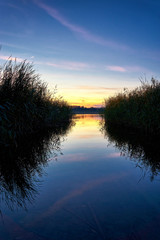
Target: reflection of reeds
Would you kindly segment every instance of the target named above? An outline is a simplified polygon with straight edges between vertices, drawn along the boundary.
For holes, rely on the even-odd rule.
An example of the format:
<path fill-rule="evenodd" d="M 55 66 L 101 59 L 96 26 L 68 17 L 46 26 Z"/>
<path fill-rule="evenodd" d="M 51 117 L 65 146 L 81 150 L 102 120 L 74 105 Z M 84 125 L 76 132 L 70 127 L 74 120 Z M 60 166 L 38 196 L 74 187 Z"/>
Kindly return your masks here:
<path fill-rule="evenodd" d="M 113 124 L 122 127 L 131 129 L 135 129 L 135 130 L 143 133 L 149 135 L 156 135 L 160 134 L 160 82 L 159 82 L 152 78 L 150 84 L 146 82 L 142 82 L 142 86 L 131 91 L 124 89 L 124 92 L 118 94 L 114 97 L 107 99 L 105 103 L 105 119 L 107 123 Z"/>
<path fill-rule="evenodd" d="M 87 218 L 82 217 L 78 214 L 71 210 L 64 208 L 64 210 L 68 212 L 78 219 L 87 226 L 89 227 L 90 231 L 91 231 L 96 234 L 100 237 L 100 239 L 106 240 L 105 234 L 96 214 L 94 209 L 92 208 L 91 204 L 87 204 L 86 206 L 88 209 L 91 215 L 92 219 L 94 222 L 94 224 L 90 222 L 87 220 L 85 219 Z"/>
<path fill-rule="evenodd" d="M 143 135 L 135 132 L 136 131 L 128 131 L 117 126 L 111 124 L 104 121 L 103 123 L 103 127 L 102 129 L 106 137 L 110 143 L 114 144 L 116 148 L 117 148 L 121 151 L 121 155 L 126 156 L 136 162 L 136 166 L 140 167 L 143 171 L 144 169 L 146 174 L 147 172 L 151 174 L 151 180 L 153 180 L 155 176 L 159 175 L 160 173 L 160 153 L 159 142 L 159 138 L 155 136 L 149 137 Z"/>
<path fill-rule="evenodd" d="M 57 153 L 61 151 L 61 145 L 62 137 L 68 132 L 72 125 L 72 121 L 68 121 L 60 127 L 60 126 L 55 129 L 51 128 L 33 135 L 31 135 L 18 142 L 17 143 L 16 148 L 14 144 L 9 146 L 10 148 L 0 145 L 0 156 L 1 154 L 0 163 L 0 184 L 1 200 L 5 202 L 10 208 L 19 207 L 25 207 L 27 201 L 32 202 L 37 191 L 37 183 L 39 186 L 40 178 L 42 175 L 44 166 L 46 165 L 50 156 L 51 155 L 56 157 Z"/>
<path fill-rule="evenodd" d="M 94 220 L 99 233 L 100 233 L 100 234 L 103 240 L 104 239 L 105 240 L 106 238 L 105 239 L 105 234 L 101 225 L 96 214 L 94 210 L 89 203 L 88 206 L 92 215 L 92 216 Z"/>
<path fill-rule="evenodd" d="M 24 62 L 19 64 L 8 61 L 4 67 L 0 68 L 0 144 L 3 144 L 4 146 L 9 145 L 14 143 L 16 144 L 19 138 L 23 138 L 30 134 L 37 132 L 47 127 L 55 127 L 61 126 L 64 122 L 69 120 L 71 116 L 71 109 L 67 103 L 62 99 L 56 97 L 54 93 L 52 95 L 47 89 L 47 85 L 41 81 L 39 77 L 35 72 L 32 65 L 28 63 Z"/>

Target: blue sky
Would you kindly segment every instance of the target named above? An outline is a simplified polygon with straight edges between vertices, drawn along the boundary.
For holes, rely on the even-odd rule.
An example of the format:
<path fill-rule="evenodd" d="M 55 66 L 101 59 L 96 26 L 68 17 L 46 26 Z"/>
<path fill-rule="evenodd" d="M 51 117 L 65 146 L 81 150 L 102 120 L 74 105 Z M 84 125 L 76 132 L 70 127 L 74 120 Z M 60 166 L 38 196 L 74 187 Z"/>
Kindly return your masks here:
<path fill-rule="evenodd" d="M 0 43 L 2 46 L 0 53 L 0 63 L 4 63 L 9 56 L 16 57 L 18 61 L 25 59 L 34 63 L 36 71 L 41 75 L 41 79 L 48 83 L 48 87 L 52 90 L 57 85 L 59 95 L 63 95 L 64 99 L 68 100 L 70 104 L 89 106 L 101 105 L 104 99 L 120 91 L 125 87 L 132 88 L 140 85 L 140 77 L 149 79 L 153 76 L 159 80 L 160 74 L 160 1 L 152 0 L 85 0 L 78 1 L 74 0 L 4 0 L 0 0 L 0 19 L 1 23 L 0 32 Z"/>

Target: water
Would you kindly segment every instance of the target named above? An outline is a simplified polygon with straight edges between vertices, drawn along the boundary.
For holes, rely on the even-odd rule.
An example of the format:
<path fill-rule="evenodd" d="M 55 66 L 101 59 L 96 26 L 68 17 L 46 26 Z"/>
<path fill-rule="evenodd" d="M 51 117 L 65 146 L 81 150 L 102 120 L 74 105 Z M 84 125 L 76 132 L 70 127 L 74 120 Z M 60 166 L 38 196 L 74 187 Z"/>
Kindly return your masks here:
<path fill-rule="evenodd" d="M 35 160 L 36 153 L 34 151 L 34 166 L 30 163 L 18 171 L 22 173 L 19 184 L 17 180 L 17 174 L 18 164 L 13 173 L 7 172 L 3 181 L 1 179 L 1 209 L 0 232 L 0 240 L 20 239 L 27 240 L 102 240 L 151 239 L 159 239 L 160 231 L 160 198 L 159 163 L 153 164 L 151 156 L 146 155 L 146 150 L 140 145 L 135 145 L 126 140 L 117 137 L 113 134 L 101 130 L 102 126 L 100 125 L 101 119 L 98 115 L 75 115 L 75 124 L 65 136 L 66 131 L 62 133 L 54 134 L 51 139 L 44 143 L 44 147 L 37 147 L 44 156 L 39 160 Z M 155 152 L 157 159 L 159 155 Z M 6 178 L 8 173 L 9 179 Z"/>

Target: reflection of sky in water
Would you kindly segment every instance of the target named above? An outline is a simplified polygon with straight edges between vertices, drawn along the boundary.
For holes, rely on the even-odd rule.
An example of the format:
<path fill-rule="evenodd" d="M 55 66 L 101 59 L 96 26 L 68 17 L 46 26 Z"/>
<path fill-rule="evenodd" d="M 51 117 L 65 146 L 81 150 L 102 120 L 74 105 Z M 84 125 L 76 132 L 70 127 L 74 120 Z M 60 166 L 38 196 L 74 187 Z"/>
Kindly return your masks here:
<path fill-rule="evenodd" d="M 40 189 L 39 194 L 32 205 L 28 205 L 28 211 L 20 210 L 13 212 L 4 207 L 2 208 L 3 216 L 3 220 L 0 225 L 0 239 L 25 239 L 46 240 L 50 239 L 54 240 L 111 239 L 117 240 L 122 239 L 159 239 L 160 229 L 160 189 L 158 181 L 151 182 L 147 177 L 140 181 L 142 172 L 140 168 L 136 168 L 135 163 L 121 156 L 119 152 L 111 145 L 107 146 L 107 141 L 100 132 L 99 117 L 95 115 L 80 115 L 76 117 L 76 124 L 68 136 L 67 141 L 63 142 L 62 150 L 63 154 L 58 157 L 58 161 L 51 160 L 45 170 L 46 174 L 43 178 Z"/>
<path fill-rule="evenodd" d="M 100 160 L 99 158 L 103 156 L 103 157 L 107 157 L 107 155 L 111 153 L 114 157 L 114 153 L 117 154 L 115 148 L 114 151 L 111 148 L 107 150 L 106 148 L 107 144 L 107 142 L 100 131 L 101 126 L 100 125 L 100 120 L 101 118 L 97 115 L 87 114 L 85 115 L 78 115 L 75 117 L 76 121 L 76 124 L 71 133 L 63 149 L 64 156 L 63 156 L 59 162 L 66 161 L 83 161 L 83 160 L 87 161 Z"/>

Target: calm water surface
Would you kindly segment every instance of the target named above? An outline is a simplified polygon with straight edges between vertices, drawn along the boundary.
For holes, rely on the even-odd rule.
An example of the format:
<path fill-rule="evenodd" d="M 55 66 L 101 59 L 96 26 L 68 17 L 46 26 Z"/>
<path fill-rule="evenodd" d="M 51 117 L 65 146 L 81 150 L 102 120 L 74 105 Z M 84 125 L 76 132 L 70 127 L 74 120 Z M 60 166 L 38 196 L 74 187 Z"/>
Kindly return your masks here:
<path fill-rule="evenodd" d="M 6 199 L 6 192 L 1 200 L 0 240 L 20 239 L 27 240 L 98 240 L 102 240 L 151 239 L 160 239 L 160 179 L 158 173 L 151 179 L 152 173 L 149 165 L 144 164 L 140 164 L 134 154 L 132 158 L 127 158 L 125 154 L 125 150 L 119 147 L 113 140 L 108 138 L 106 133 L 100 131 L 101 127 L 100 123 L 101 119 L 98 115 L 75 115 L 75 124 L 71 129 L 67 136 L 62 136 L 59 140 L 59 147 L 48 153 L 48 164 L 45 164 L 40 174 L 34 172 L 35 182 L 35 189 L 30 189 L 31 195 L 28 191 L 24 197 L 25 201 L 20 204 L 8 194 Z M 15 197 L 18 201 L 19 196 L 15 189 Z M 52 139 L 51 149 L 54 145 L 54 139 Z M 34 183 L 34 177 L 31 182 Z"/>

